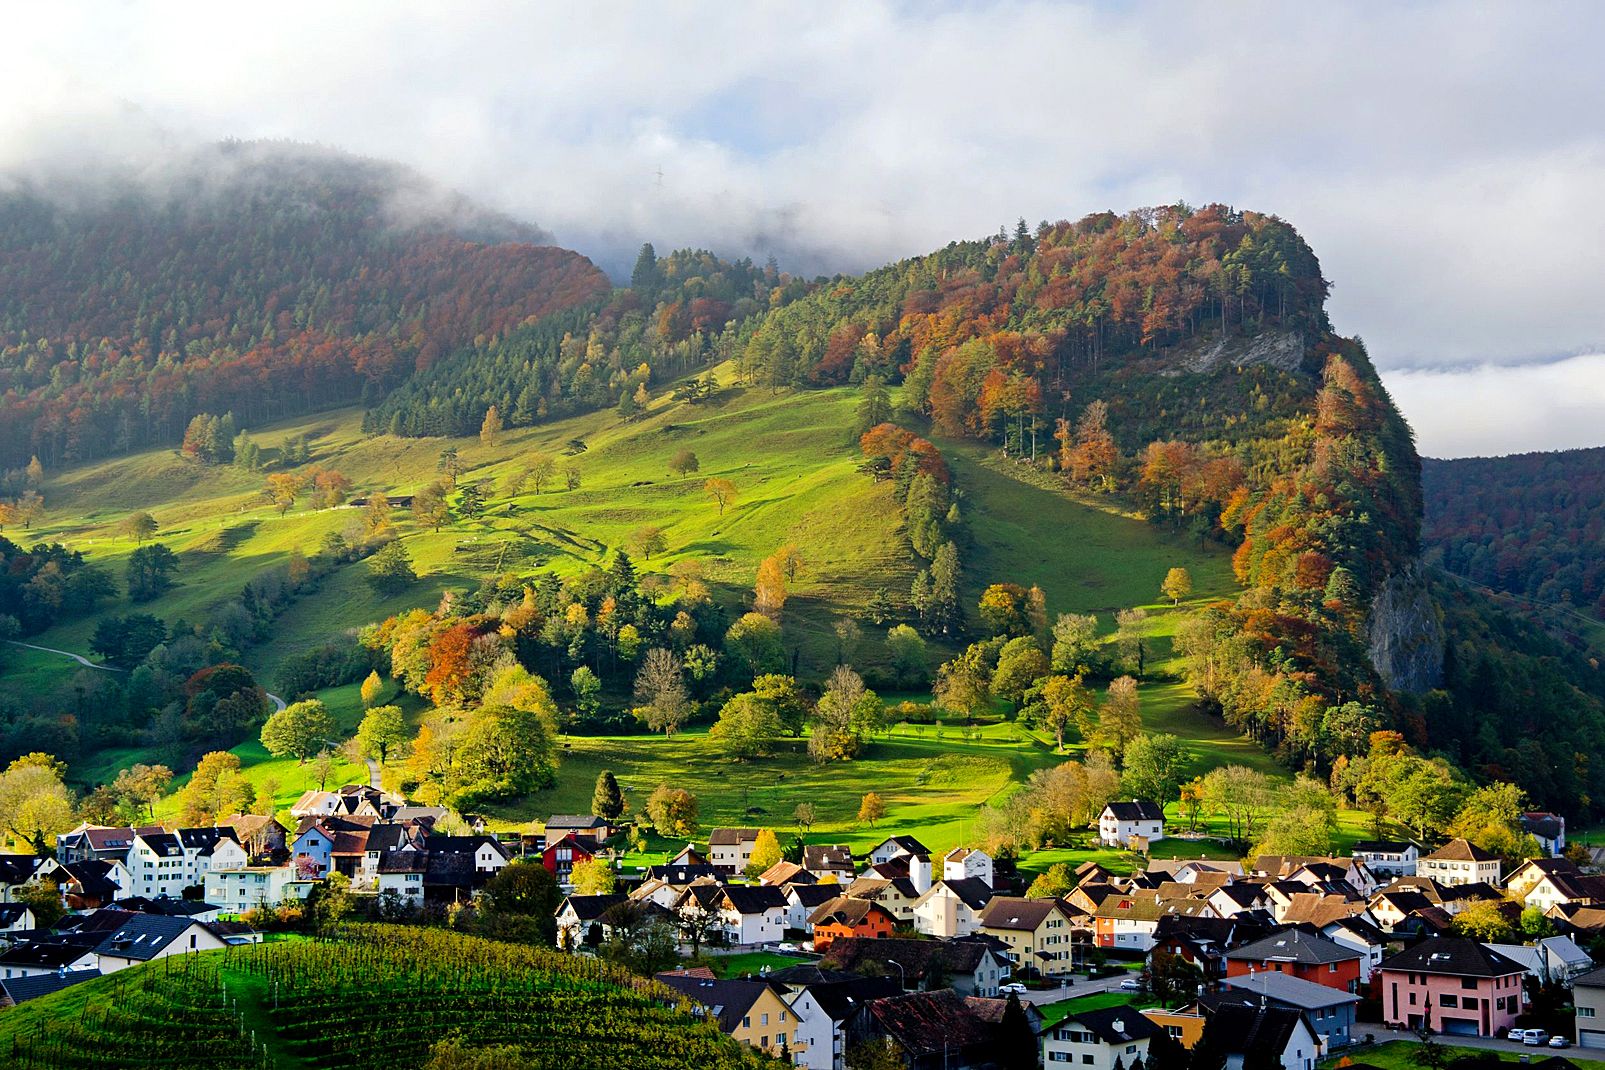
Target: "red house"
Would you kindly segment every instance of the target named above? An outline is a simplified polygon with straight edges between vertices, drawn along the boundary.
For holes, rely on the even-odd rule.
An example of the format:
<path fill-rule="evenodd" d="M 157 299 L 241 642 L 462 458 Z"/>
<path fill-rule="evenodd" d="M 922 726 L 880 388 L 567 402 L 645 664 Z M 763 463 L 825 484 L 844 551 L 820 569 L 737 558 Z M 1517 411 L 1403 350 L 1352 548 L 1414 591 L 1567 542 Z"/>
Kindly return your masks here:
<path fill-rule="evenodd" d="M 1235 977 L 1266 971 L 1280 972 L 1351 994 L 1358 994 L 1361 952 L 1296 928 L 1289 928 L 1228 951 L 1226 955 L 1226 976 Z"/>
<path fill-rule="evenodd" d="M 1524 966 L 1470 939 L 1461 937 L 1429 938 L 1381 963 L 1379 971 L 1384 1020 L 1390 1027 L 1416 1029 L 1425 1025 L 1448 1034 L 1491 1036 L 1512 1025 L 1522 1010 Z"/>
<path fill-rule="evenodd" d="M 819 905 L 809 917 L 815 952 L 823 952 L 835 938 L 852 937 L 879 939 L 892 937 L 896 920 L 885 908 L 869 900 L 840 896 Z"/>
<path fill-rule="evenodd" d="M 570 833 L 547 845 L 542 852 L 542 865 L 561 883 L 567 883 L 575 863 L 593 861 L 599 848 L 595 840 Z"/>

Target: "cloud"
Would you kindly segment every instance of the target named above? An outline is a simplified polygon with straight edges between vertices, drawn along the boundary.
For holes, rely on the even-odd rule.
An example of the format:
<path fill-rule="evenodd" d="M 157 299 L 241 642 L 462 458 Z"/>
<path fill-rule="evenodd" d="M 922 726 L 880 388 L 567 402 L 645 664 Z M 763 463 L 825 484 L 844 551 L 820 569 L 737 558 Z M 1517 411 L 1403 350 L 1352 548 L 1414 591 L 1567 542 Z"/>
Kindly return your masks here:
<path fill-rule="evenodd" d="M 1423 455 L 1443 458 L 1498 455 L 1601 445 L 1605 423 L 1605 354 L 1589 354 L 1551 363 L 1511 366 L 1484 365 L 1470 368 L 1396 370 L 1383 373 L 1386 387 L 1415 430 L 1418 448 Z"/>
<path fill-rule="evenodd" d="M 1381 368 L 1549 359 L 1605 347 L 1605 215 L 1592 208 L 1605 166 L 1605 69 L 1595 54 L 1605 31 L 1605 6 L 1591 3 L 1511 4 L 1073 4 L 1031 0 L 965 5 L 856 2 L 539 5 L 483 0 L 450 5 L 356 0 L 334 5 L 288 0 L 272 9 L 189 3 L 26 6 L 8 18 L 9 60 L 0 79 L 0 166 L 82 151 L 126 157 L 154 138 L 288 137 L 398 160 L 543 227 L 613 267 L 627 267 L 640 240 L 767 257 L 808 272 L 857 270 L 989 232 L 1021 215 L 1033 222 L 1163 202 L 1220 200 L 1284 215 L 1310 239 L 1334 285 L 1335 326 L 1362 337 Z"/>

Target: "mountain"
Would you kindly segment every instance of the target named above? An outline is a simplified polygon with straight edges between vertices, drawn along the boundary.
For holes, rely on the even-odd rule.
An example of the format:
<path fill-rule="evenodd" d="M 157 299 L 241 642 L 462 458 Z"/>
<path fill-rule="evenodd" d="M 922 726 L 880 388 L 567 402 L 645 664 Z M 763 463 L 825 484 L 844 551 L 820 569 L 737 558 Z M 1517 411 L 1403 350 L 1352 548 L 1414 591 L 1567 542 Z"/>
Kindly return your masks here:
<path fill-rule="evenodd" d="M 501 337 L 527 321 L 600 298 L 610 290 L 605 276 L 581 255 L 547 246 L 546 234 L 476 207 L 396 166 L 291 143 L 230 143 L 175 155 L 157 168 L 81 177 L 0 177 L 0 391 L 6 418 L 0 426 L 0 464 L 21 467 L 32 455 L 53 466 L 178 439 L 194 414 L 229 412 L 246 425 L 378 396 L 467 343 Z"/>

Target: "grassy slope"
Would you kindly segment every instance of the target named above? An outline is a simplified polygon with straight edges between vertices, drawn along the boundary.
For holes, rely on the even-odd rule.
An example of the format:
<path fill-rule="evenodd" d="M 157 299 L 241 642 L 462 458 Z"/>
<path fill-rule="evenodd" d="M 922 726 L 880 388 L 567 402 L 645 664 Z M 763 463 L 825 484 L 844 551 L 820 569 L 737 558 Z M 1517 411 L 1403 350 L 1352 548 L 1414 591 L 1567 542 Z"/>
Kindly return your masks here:
<path fill-rule="evenodd" d="M 492 571 L 572 573 L 605 563 L 642 523 L 663 527 L 670 549 L 643 567 L 661 571 L 679 556 L 700 558 L 720 597 L 740 608 L 759 560 L 782 544 L 798 545 L 806 565 L 784 615 L 788 644 L 801 648 L 801 675 L 816 680 L 835 662 L 834 616 L 861 610 L 879 586 L 900 597 L 912 579 L 890 487 L 862 477 L 850 431 L 856 399 L 851 391 L 781 392 L 728 386 L 716 401 L 695 407 L 660 399 L 635 423 L 604 412 L 504 434 L 491 446 L 474 439 L 453 440 L 472 478 L 499 483 L 538 450 L 560 455 L 574 438 L 588 449 L 564 460 L 582 471 L 582 488 L 494 499 L 486 519 L 429 532 L 396 515 L 422 579 L 408 593 L 381 600 L 366 586 L 361 564 L 343 569 L 277 619 L 272 637 L 244 658 L 271 688 L 285 658 L 392 612 L 432 602 Z M 903 728 L 856 763 L 817 770 L 791 753 L 737 766 L 706 754 L 698 732 L 667 740 L 641 736 L 572 738 L 557 786 L 496 815 L 520 823 L 554 812 L 586 811 L 596 772 L 611 767 L 640 803 L 658 782 L 686 784 L 699 794 L 704 824 L 786 822 L 797 801 L 814 801 L 822 819 L 811 838 L 869 845 L 889 830 L 916 830 L 933 849 L 957 843 L 976 806 L 1002 797 L 1033 770 L 1063 759 L 1013 726 L 995 726 L 970 743 L 953 730 Z M 1097 612 L 1106 631 L 1119 607 L 1146 606 L 1157 675 L 1176 671 L 1169 640 L 1183 615 L 1160 600 L 1157 587 L 1168 567 L 1184 564 L 1194 576 L 1194 605 L 1233 592 L 1228 556 L 1121 515 L 1104 502 L 1075 502 L 1050 479 L 962 443 L 944 443 L 962 489 L 974 545 L 966 551 L 966 599 L 972 605 L 985 583 L 1002 580 L 1042 585 L 1051 612 Z M 154 451 L 59 473 L 45 488 L 51 511 L 37 535 L 66 541 L 118 573 L 132 547 L 114 528 L 131 511 L 150 508 L 182 562 L 181 586 L 147 608 L 166 619 L 199 620 L 236 593 L 245 579 L 359 520 L 356 511 L 295 509 L 282 518 L 259 499 L 260 475 L 195 466 L 171 451 Z M 362 437 L 357 413 L 346 410 L 252 433 L 270 451 L 293 434 L 311 434 L 314 461 L 346 473 L 360 491 L 409 492 L 433 481 L 443 441 Z M 1283 774 L 1257 746 L 1193 711 L 1186 686 L 1161 679 L 1144 686 L 1144 717 L 1151 730 L 1173 732 L 1192 743 L 1197 773 L 1228 760 Z M 309 767 L 267 757 L 253 739 L 236 747 L 253 782 L 276 779 L 281 806 L 313 784 Z M 36 693 L 78 671 L 60 658 L 12 649 L 4 668 Z M 150 751 L 103 752 L 73 771 L 75 779 L 92 784 Z M 859 797 L 870 789 L 887 798 L 891 824 L 869 830 L 853 823 Z M 34 641 L 83 651 L 95 624 L 92 617 L 62 625 Z M 715 474 L 733 480 L 741 497 L 722 518 L 700 489 Z M 322 695 L 348 731 L 361 714 L 354 687 Z M 684 479 L 668 473 L 665 461 L 682 446 L 696 451 L 702 470 Z M 1037 853 L 1029 868 L 1052 863 L 1110 854 L 1063 850 Z M 853 660 L 862 664 L 880 660 L 879 636 L 870 633 Z M 342 763 L 333 774 L 339 782 L 366 779 L 363 768 Z M 124 601 L 104 612 L 128 612 Z"/>

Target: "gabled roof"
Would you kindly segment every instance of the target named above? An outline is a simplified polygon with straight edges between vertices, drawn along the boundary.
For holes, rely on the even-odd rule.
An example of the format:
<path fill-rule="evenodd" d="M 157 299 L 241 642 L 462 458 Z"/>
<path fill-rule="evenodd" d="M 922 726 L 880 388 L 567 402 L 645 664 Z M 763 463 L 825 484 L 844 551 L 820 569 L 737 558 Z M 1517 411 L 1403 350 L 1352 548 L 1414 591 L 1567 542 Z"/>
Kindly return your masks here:
<path fill-rule="evenodd" d="M 171 917 L 147 914 L 133 914 L 116 929 L 107 935 L 95 949 L 97 954 L 144 961 L 152 958 L 198 923 L 187 917 Z"/>
<path fill-rule="evenodd" d="M 0 903 L 0 927 L 8 927 L 14 925 L 26 915 L 30 913 L 31 909 L 26 903 L 11 902 L 9 903 Z"/>
<path fill-rule="evenodd" d="M 1280 961 L 1311 965 L 1325 964 L 1360 959 L 1362 955 L 1360 951 L 1338 944 L 1331 940 L 1293 928 L 1277 932 L 1227 952 L 1227 959 L 1242 961 Z"/>
<path fill-rule="evenodd" d="M 0 885 L 14 885 L 24 883 L 34 876 L 45 860 L 38 856 L 26 855 L 0 854 Z"/>
<path fill-rule="evenodd" d="M 380 875 L 402 875 L 428 872 L 430 857 L 426 851 L 389 851 L 381 855 L 375 868 Z"/>
<path fill-rule="evenodd" d="M 792 883 L 784 886 L 789 900 L 794 897 L 799 905 L 811 909 L 842 894 L 842 886 L 838 884 L 806 884 Z"/>
<path fill-rule="evenodd" d="M 839 896 L 826 902 L 813 910 L 808 919 L 810 925 L 842 925 L 852 929 L 864 923 L 872 913 L 877 913 L 891 920 L 890 914 L 878 904 L 871 901 L 843 896 Z"/>
<path fill-rule="evenodd" d="M 1583 974 L 1574 979 L 1573 985 L 1595 988 L 1605 988 L 1605 967 L 1600 967 Z"/>
<path fill-rule="evenodd" d="M 766 885 L 778 886 L 790 883 L 816 883 L 818 878 L 799 864 L 783 860 L 777 862 L 762 873 L 758 878 L 760 883 Z"/>
<path fill-rule="evenodd" d="M 92 850 L 97 852 L 110 851 L 126 851 L 132 844 L 135 832 L 133 827 L 91 827 L 83 830 L 83 838 Z"/>
<path fill-rule="evenodd" d="M 61 971 L 25 977 L 0 979 L 0 990 L 14 1004 L 19 1004 L 101 976 L 101 972 L 97 967 L 70 971 Z"/>
<path fill-rule="evenodd" d="M 1072 1013 L 1064 1020 L 1076 1022 L 1105 1044 L 1125 1044 L 1135 1041 L 1149 1038 L 1161 1032 L 1161 1028 L 1132 1007 L 1109 1007 Z"/>
<path fill-rule="evenodd" d="M 425 886 L 463 888 L 471 888 L 477 876 L 473 855 L 457 853 L 440 854 L 431 850 L 428 854 L 423 882 Z M 407 852 L 396 852 L 391 857 L 407 857 Z"/>
<path fill-rule="evenodd" d="M 1527 812 L 1522 815 L 1520 820 L 1523 830 L 1537 837 L 1548 839 L 1556 839 L 1565 833 L 1565 819 L 1559 815 L 1547 812 Z"/>
<path fill-rule="evenodd" d="M 877 999 L 895 996 L 901 991 L 898 981 L 891 977 L 874 978 L 849 975 L 851 980 L 808 985 L 807 990 L 826 1016 L 834 1022 L 843 1022 L 867 1002 Z M 772 983 L 779 980 L 778 975 L 772 972 L 768 978 Z"/>
<path fill-rule="evenodd" d="M 211 856 L 222 840 L 229 840 L 238 843 L 237 836 L 233 828 L 227 826 L 179 828 L 175 833 L 184 849 L 196 851 L 203 856 Z"/>
<path fill-rule="evenodd" d="M 743 915 L 761 914 L 770 909 L 785 908 L 787 904 L 784 891 L 780 888 L 772 887 L 729 885 L 723 889 L 725 897 L 733 909 Z"/>
<path fill-rule="evenodd" d="M 152 914 L 173 918 L 189 918 L 201 914 L 215 912 L 220 909 L 217 905 L 180 898 L 165 896 L 151 897 L 134 896 L 121 899 L 112 904 L 114 908 L 135 913 Z"/>
<path fill-rule="evenodd" d="M 1323 931 L 1340 930 L 1346 931 L 1371 946 L 1385 946 L 1389 938 L 1381 929 L 1366 918 L 1357 915 L 1334 920 L 1321 927 Z"/>
<path fill-rule="evenodd" d="M 487 834 L 460 836 L 430 835 L 427 840 L 427 849 L 431 855 L 447 855 L 458 854 L 466 856 L 475 856 L 482 847 L 489 846 L 506 861 L 507 857 L 506 850 L 495 837 Z M 575 836 L 567 837 L 583 843 L 586 838 Z"/>
<path fill-rule="evenodd" d="M 905 835 L 890 836 L 871 849 L 871 854 L 879 852 L 883 848 L 889 845 L 899 848 L 903 853 L 927 858 L 931 852 L 926 846 L 914 837 Z"/>
<path fill-rule="evenodd" d="M 169 858 L 183 856 L 183 846 L 176 834 L 164 832 L 140 832 L 137 838 L 159 857 Z"/>
<path fill-rule="evenodd" d="M 964 1050 L 990 1044 L 993 1032 L 952 988 L 926 992 L 918 992 L 875 1000 L 866 1005 L 865 1012 L 874 1020 L 877 1032 L 889 1037 L 909 1056 L 916 1059 L 941 1052 Z"/>
<path fill-rule="evenodd" d="M 1368 908 L 1363 900 L 1347 898 L 1343 896 L 1312 892 L 1294 895 L 1283 912 L 1283 921 L 1289 924 L 1306 923 L 1321 927 L 1340 919 L 1365 912 Z"/>
<path fill-rule="evenodd" d="M 628 895 L 621 893 L 611 893 L 598 895 L 574 895 L 566 897 L 558 908 L 558 913 L 562 914 L 567 909 L 572 911 L 580 921 L 587 922 L 596 920 L 609 909 L 629 899 Z"/>
<path fill-rule="evenodd" d="M 709 846 L 737 846 L 743 843 L 755 842 L 760 830 L 756 828 L 716 828 L 709 833 Z"/>
<path fill-rule="evenodd" d="M 1377 840 L 1364 840 L 1355 842 L 1352 849 L 1354 854 L 1404 854 L 1415 845 L 1407 841 Z"/>
<path fill-rule="evenodd" d="M 1226 1005 L 1210 1014 L 1206 1022 L 1204 1040 L 1212 1050 L 1232 1054 L 1282 1054 L 1301 1025 L 1313 1035 L 1301 1012 L 1287 1007 L 1250 1007 Z"/>
<path fill-rule="evenodd" d="M 602 829 L 610 827 L 608 820 L 602 817 L 591 815 L 580 815 L 562 814 L 549 817 L 545 823 L 545 829 L 550 830 L 556 829 L 569 830 L 591 830 Z"/>
<path fill-rule="evenodd" d="M 1242 990 L 1254 997 L 1263 996 L 1269 1000 L 1309 1011 L 1360 1003 L 1359 997 L 1340 990 L 1277 971 L 1266 970 L 1240 976 L 1223 978 L 1221 983 L 1229 988 Z"/>
<path fill-rule="evenodd" d="M 33 939 L 21 940 L 0 953 L 0 965 L 58 970 L 66 968 L 86 955 L 94 953 L 103 935 L 99 933 L 43 933 Z"/>
<path fill-rule="evenodd" d="M 904 899 L 913 902 L 919 898 L 919 894 L 907 877 L 897 878 L 859 877 L 848 885 L 844 894 L 857 897 L 878 899 L 883 897 Z"/>
<path fill-rule="evenodd" d="M 982 912 L 979 920 L 983 928 L 1011 930 L 1034 931 L 1053 914 L 1066 915 L 1058 899 L 1048 898 L 1032 899 L 1008 896 L 1000 896 L 992 898 Z"/>
<path fill-rule="evenodd" d="M 1463 838 L 1455 838 L 1430 854 L 1422 856 L 1422 860 L 1479 862 L 1496 861 L 1500 859 L 1498 855 L 1474 845 Z"/>
<path fill-rule="evenodd" d="M 721 871 L 715 866 L 704 864 L 678 864 L 650 866 L 647 870 L 647 878 L 659 880 L 671 886 L 684 886 L 702 878 L 714 878 L 719 876 Z"/>
<path fill-rule="evenodd" d="M 971 877 L 936 881 L 931 887 L 914 905 L 918 906 L 933 898 L 948 895 L 952 895 L 974 911 L 981 911 L 993 897 L 993 890 L 983 879 Z"/>
<path fill-rule="evenodd" d="M 832 940 L 822 959 L 822 965 L 860 972 L 871 963 L 880 975 L 891 976 L 896 968 L 887 964 L 892 960 L 902 965 L 910 982 L 925 978 L 933 967 L 942 975 L 973 975 L 988 955 L 1001 960 L 1001 955 L 991 943 L 975 940 L 921 940 L 895 937 L 882 939 L 858 937 L 840 937 Z"/>
<path fill-rule="evenodd" d="M 718 980 L 667 972 L 657 974 L 656 979 L 688 999 L 708 1008 L 717 1020 L 722 1031 L 728 1034 L 739 1026 L 743 1018 L 765 992 L 773 992 L 783 999 L 780 989 L 765 981 L 739 980 Z"/>
<path fill-rule="evenodd" d="M 1163 808 L 1151 800 L 1141 799 L 1137 800 L 1108 803 L 1103 812 L 1122 822 L 1133 821 L 1164 821 Z"/>
<path fill-rule="evenodd" d="M 1380 968 L 1384 970 L 1405 971 L 1472 977 L 1495 977 L 1524 972 L 1522 965 L 1467 937 L 1444 936 L 1427 939 L 1384 960 Z"/>

